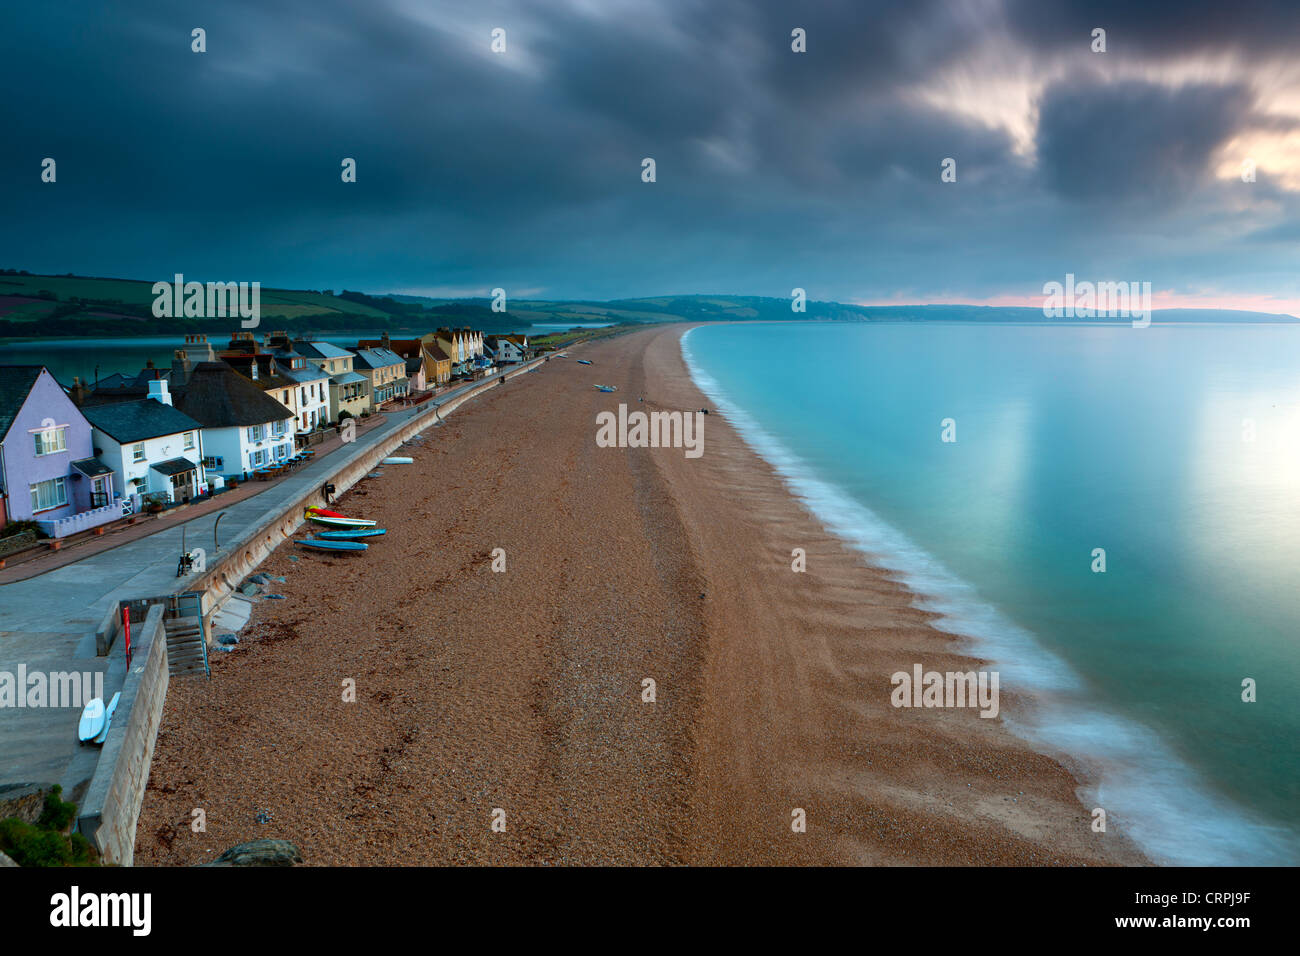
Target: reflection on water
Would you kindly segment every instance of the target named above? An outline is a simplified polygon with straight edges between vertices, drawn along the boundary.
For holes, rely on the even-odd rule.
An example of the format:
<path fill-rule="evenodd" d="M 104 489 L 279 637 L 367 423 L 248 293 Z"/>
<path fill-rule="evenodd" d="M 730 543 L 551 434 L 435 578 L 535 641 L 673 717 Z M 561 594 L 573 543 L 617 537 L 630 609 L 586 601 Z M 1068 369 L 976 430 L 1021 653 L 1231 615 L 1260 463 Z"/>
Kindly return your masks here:
<path fill-rule="evenodd" d="M 1110 764 L 1104 792 L 1133 808 L 1148 807 L 1140 827 L 1151 846 L 1182 860 L 1294 860 L 1300 789 L 1300 709 L 1293 705 L 1300 692 L 1300 327 L 1290 326 L 1127 327 L 784 323 L 696 328 L 686 337 L 685 352 L 723 399 L 767 437 L 764 453 L 783 459 L 783 472 L 836 531 L 890 560 L 966 633 L 982 637 L 1040 698 L 1037 730 L 1055 746 L 1071 745 Z M 839 374 L 791 375 L 790 348 L 796 340 L 798 354 L 824 357 Z M 1260 682 L 1257 703 L 1240 700 L 1245 678 Z M 957 442 L 941 441 L 941 421 L 955 419 Z M 1105 548 L 1106 573 L 1092 573 L 1092 554 Z"/>

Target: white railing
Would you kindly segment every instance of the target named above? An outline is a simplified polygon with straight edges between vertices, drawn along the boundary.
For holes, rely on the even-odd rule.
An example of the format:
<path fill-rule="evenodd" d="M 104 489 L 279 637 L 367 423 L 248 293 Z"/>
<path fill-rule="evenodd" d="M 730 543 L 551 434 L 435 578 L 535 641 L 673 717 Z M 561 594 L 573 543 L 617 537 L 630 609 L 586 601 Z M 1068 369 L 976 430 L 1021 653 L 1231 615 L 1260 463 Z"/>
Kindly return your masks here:
<path fill-rule="evenodd" d="M 85 531 L 121 518 L 128 513 L 124 508 L 123 498 L 118 497 L 110 504 L 62 518 L 48 519 L 38 519 L 37 523 L 46 534 L 53 538 L 61 538 L 78 532 Z"/>

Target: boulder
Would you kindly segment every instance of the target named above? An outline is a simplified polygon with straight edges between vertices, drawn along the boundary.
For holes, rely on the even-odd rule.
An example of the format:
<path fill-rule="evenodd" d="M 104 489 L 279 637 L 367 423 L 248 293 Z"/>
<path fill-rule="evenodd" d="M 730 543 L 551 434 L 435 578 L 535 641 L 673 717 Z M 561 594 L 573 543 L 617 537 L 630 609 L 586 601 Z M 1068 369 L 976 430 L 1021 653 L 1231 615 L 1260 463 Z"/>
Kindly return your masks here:
<path fill-rule="evenodd" d="M 259 839 L 235 846 L 222 853 L 216 860 L 198 865 L 214 867 L 259 866 L 290 866 L 303 861 L 296 845 L 289 841 L 276 839 Z"/>
<path fill-rule="evenodd" d="M 0 852 L 0 868 L 11 867 L 18 867 L 18 864 L 3 852 Z"/>

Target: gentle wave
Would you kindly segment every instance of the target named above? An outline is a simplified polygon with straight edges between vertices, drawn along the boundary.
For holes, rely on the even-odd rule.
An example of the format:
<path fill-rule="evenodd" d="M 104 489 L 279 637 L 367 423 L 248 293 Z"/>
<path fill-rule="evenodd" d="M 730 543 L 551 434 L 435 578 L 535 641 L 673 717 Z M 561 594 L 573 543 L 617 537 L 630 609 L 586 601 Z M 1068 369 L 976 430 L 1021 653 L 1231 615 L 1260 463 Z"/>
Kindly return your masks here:
<path fill-rule="evenodd" d="M 1067 663 L 1046 649 L 1027 630 L 1014 623 L 936 559 L 836 485 L 817 476 L 812 468 L 727 396 L 717 380 L 703 368 L 689 345 L 692 329 L 681 336 L 681 354 L 696 385 L 726 417 L 749 446 L 772 466 L 793 493 L 828 530 L 870 558 L 872 564 L 890 571 L 913 591 L 915 606 L 939 615 L 935 626 L 968 639 L 971 654 L 997 662 L 1002 686 L 1033 695 L 1034 709 L 1021 720 L 1001 714 L 1008 728 L 1027 740 L 1076 758 L 1081 764 L 1084 802 L 1107 808 L 1108 830 L 1123 829 L 1153 862 L 1181 865 L 1286 865 L 1300 862 L 1300 845 L 1290 831 L 1253 818 L 1247 811 L 1209 790 L 1198 774 L 1149 728 L 1131 719 L 1102 711 L 1089 698 L 1086 685 Z"/>

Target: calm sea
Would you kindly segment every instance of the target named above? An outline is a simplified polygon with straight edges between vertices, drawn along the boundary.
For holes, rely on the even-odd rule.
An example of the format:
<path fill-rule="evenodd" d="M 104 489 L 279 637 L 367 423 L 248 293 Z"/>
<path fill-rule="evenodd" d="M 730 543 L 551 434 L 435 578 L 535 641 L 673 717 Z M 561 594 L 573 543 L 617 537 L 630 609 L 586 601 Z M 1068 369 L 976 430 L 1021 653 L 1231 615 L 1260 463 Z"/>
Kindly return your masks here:
<path fill-rule="evenodd" d="M 1036 705 L 1009 718 L 1013 729 L 1094 769 L 1086 804 L 1107 809 L 1109 831 L 1123 830 L 1157 860 L 1190 864 L 1300 863 L 1300 393 L 1300 326 L 1149 326 L 781 323 L 704 326 L 687 333 L 682 348 L 698 384 L 828 527 L 912 584 L 922 605 L 945 615 L 940 625 L 973 638 L 975 652 L 995 659 L 1004 686 L 1032 692 Z M 1256 703 L 1241 700 L 1246 679 L 1256 682 Z M 1093 571 L 1099 547 L 1105 551 L 1105 573 Z"/>

